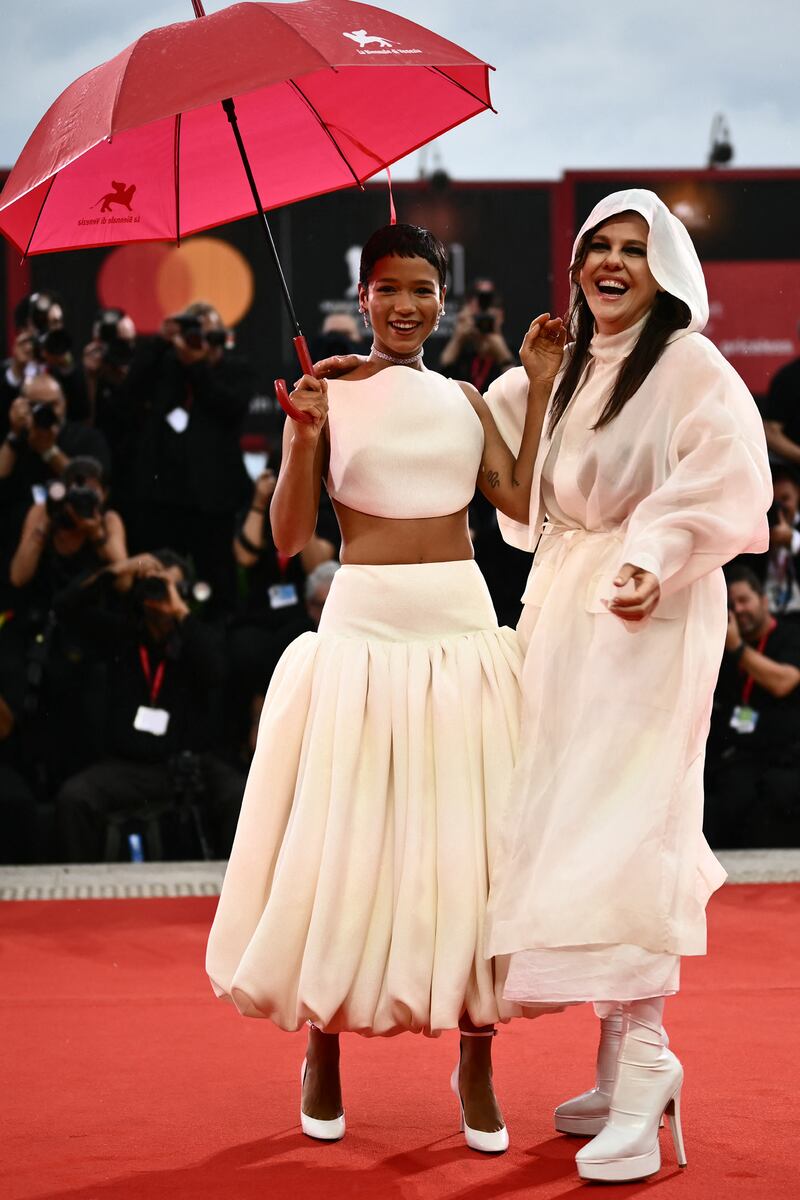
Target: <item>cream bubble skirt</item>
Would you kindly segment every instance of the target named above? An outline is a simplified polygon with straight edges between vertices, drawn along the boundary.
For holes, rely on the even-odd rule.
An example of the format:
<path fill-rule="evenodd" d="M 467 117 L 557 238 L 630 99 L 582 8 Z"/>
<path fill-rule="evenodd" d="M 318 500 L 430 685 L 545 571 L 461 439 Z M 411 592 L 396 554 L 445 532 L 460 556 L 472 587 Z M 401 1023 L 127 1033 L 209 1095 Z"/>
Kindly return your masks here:
<path fill-rule="evenodd" d="M 377 566 L 344 565 L 336 574 L 317 634 L 303 634 L 284 653 L 270 684 L 232 852 L 208 946 L 207 969 L 216 994 L 231 1000 L 243 1015 L 268 1018 L 290 1031 L 310 1019 L 326 1031 L 386 1035 L 408 1030 L 433 1034 L 456 1026 L 465 1009 L 475 1024 L 488 1024 L 522 1011 L 502 998 L 507 960 L 485 960 L 483 946 L 489 873 L 517 748 L 521 656 L 514 632 L 498 626 L 485 582 L 473 561 Z"/>

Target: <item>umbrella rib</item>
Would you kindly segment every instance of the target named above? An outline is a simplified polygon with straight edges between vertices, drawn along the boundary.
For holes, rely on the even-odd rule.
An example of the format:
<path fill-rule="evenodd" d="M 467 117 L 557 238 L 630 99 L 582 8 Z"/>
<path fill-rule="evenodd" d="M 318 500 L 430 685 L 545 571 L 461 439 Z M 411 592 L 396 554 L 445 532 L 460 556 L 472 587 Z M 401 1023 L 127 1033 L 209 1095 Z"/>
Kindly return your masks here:
<path fill-rule="evenodd" d="M 179 247 L 181 240 L 180 227 L 180 146 L 181 124 L 181 114 L 177 113 L 175 122 L 174 145 L 174 170 L 175 192 L 175 213 L 176 235 L 176 243 Z"/>
<path fill-rule="evenodd" d="M 484 107 L 489 109 L 496 114 L 497 111 L 490 102 L 488 103 L 458 81 L 454 79 L 439 67 L 433 66 L 426 66 L 426 70 L 439 75 L 452 85 L 458 88 Z"/>
<path fill-rule="evenodd" d="M 357 186 L 363 190 L 363 184 L 330 130 L 327 124 L 323 119 L 313 104 L 294 80 L 289 79 L 288 83 L 299 95 L 318 122 L 322 129 L 327 135 L 331 142 L 350 172 Z"/>
<path fill-rule="evenodd" d="M 28 256 L 38 225 L 51 190 L 57 176 L 55 173 L 51 178 L 44 196 L 40 207 L 23 255 L 23 260 Z"/>

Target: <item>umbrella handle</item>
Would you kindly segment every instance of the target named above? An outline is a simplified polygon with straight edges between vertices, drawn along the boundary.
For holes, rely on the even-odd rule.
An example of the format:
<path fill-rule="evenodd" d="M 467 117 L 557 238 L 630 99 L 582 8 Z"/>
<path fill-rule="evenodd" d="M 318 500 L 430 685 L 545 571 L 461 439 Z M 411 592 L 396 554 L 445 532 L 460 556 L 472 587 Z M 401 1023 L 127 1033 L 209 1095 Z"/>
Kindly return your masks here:
<path fill-rule="evenodd" d="M 300 423 L 312 423 L 313 419 L 310 414 L 298 410 L 291 402 L 286 381 L 278 378 L 274 383 L 276 396 L 282 408 L 290 418 Z M 301 369 L 304 374 L 314 375 L 314 368 L 306 340 L 302 334 L 292 339 Z"/>

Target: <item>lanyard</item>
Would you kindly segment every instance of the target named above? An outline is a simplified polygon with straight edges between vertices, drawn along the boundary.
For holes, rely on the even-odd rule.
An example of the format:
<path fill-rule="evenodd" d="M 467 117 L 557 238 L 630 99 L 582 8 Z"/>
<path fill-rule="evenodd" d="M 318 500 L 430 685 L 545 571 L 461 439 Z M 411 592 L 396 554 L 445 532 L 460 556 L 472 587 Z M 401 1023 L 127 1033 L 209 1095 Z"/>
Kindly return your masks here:
<path fill-rule="evenodd" d="M 748 674 L 742 690 L 742 706 L 748 707 L 755 682 L 752 676 Z M 776 627 L 777 622 L 772 618 L 766 631 L 760 640 L 756 649 L 759 654 L 763 654 L 768 640 L 770 636 Z"/>
<path fill-rule="evenodd" d="M 280 572 L 281 582 L 285 581 L 288 566 L 291 556 L 285 554 L 276 550 L 276 556 Z"/>
<path fill-rule="evenodd" d="M 163 682 L 165 670 L 165 660 L 160 661 L 153 678 L 148 650 L 144 645 L 140 645 L 139 650 L 140 658 L 142 669 L 150 691 L 150 707 L 154 707 L 157 701 Z"/>
<path fill-rule="evenodd" d="M 482 393 L 489 375 L 493 366 L 493 359 L 487 356 L 473 359 L 470 370 L 471 381 L 478 391 Z"/>

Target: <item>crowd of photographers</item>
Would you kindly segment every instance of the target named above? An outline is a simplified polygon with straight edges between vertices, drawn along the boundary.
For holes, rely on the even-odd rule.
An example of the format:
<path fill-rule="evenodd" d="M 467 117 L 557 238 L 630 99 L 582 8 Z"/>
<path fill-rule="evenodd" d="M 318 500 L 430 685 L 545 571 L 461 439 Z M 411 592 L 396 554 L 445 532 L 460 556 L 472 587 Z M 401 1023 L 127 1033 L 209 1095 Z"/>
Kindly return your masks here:
<path fill-rule="evenodd" d="M 230 848 L 263 699 L 274 666 L 289 641 L 317 625 L 338 561 L 339 537 L 332 511 L 324 496 L 316 534 L 301 554 L 287 560 L 273 546 L 268 515 L 280 450 L 281 418 L 213 306 L 199 302 L 165 321 L 158 335 L 142 338 L 122 308 L 100 311 L 85 345 L 73 345 L 59 297 L 40 291 L 19 303 L 10 353 L 0 368 L 0 862 L 87 861 L 133 857 L 225 857 Z M 800 845 L 800 451 L 780 375 L 765 407 L 765 426 L 776 461 L 769 553 L 732 564 L 728 572 L 730 621 L 712 719 L 706 770 L 706 832 L 713 846 Z M 502 302 L 490 280 L 477 280 L 462 306 L 452 335 L 442 349 L 438 368 L 483 390 L 516 360 L 504 337 Z M 477 497 L 470 514 L 477 554 L 502 623 L 515 624 L 529 557 L 503 545 L 493 510 Z M 364 349 L 353 318 L 340 312 L 328 317 L 312 349 L 316 357 Z"/>
<path fill-rule="evenodd" d="M 73 344 L 59 297 L 42 291 L 22 300 L 15 313 L 16 334 L 0 373 L 0 861 L 98 861 L 143 853 L 151 857 L 224 857 L 231 845 L 261 704 L 275 663 L 289 640 L 316 625 L 338 562 L 338 537 L 331 510 L 323 509 L 317 534 L 301 556 L 286 561 L 272 544 L 268 515 L 281 424 L 213 306 L 199 302 L 166 321 L 158 336 L 139 337 L 131 318 L 118 308 L 100 312 L 85 346 Z"/>

